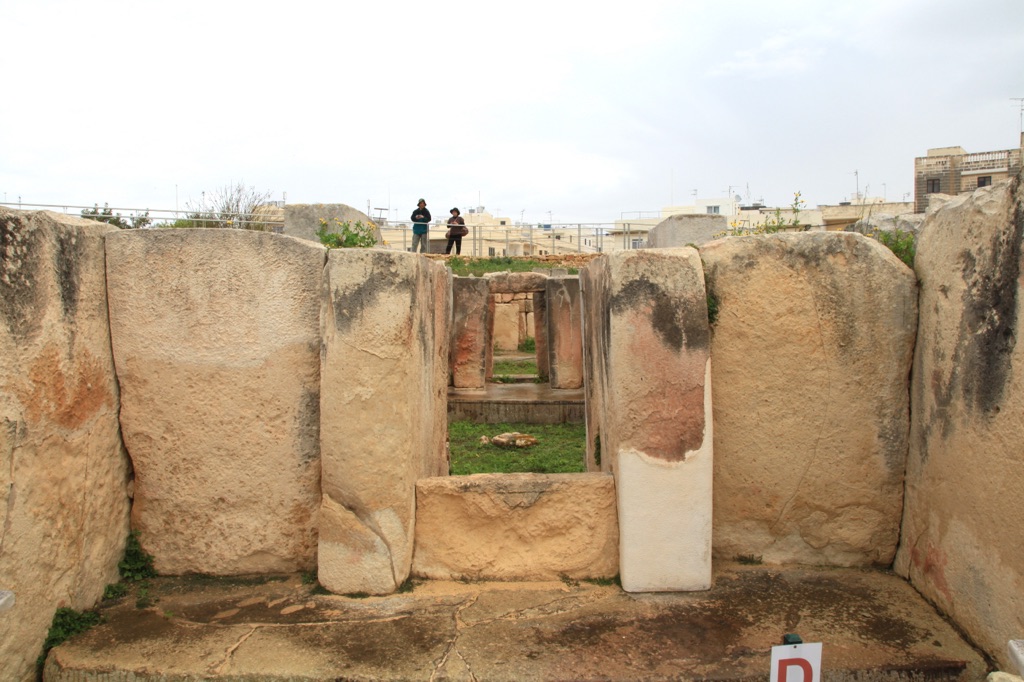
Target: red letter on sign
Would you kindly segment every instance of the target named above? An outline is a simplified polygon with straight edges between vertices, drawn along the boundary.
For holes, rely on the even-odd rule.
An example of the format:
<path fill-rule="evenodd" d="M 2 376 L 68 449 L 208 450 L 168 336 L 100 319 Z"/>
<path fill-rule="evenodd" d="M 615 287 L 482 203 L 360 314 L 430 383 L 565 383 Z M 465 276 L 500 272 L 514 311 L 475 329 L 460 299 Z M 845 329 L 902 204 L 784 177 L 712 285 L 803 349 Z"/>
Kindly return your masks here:
<path fill-rule="evenodd" d="M 779 660 L 778 677 L 779 682 L 788 682 L 787 673 L 787 669 L 791 666 L 798 666 L 802 671 L 802 682 L 811 682 L 813 673 L 810 662 L 802 658 L 787 659 Z"/>

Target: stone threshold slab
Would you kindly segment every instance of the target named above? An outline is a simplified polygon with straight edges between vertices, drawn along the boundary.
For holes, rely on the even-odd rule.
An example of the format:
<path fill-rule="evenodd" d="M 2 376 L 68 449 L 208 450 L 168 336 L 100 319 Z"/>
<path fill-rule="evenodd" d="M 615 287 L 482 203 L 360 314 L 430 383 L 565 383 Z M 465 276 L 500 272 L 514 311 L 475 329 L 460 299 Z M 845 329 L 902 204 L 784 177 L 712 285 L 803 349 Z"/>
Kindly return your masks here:
<path fill-rule="evenodd" d="M 852 569 L 787 568 L 718 564 L 710 592 L 629 595 L 616 586 L 583 582 L 515 583 L 423 582 L 410 592 L 383 597 L 359 598 L 320 594 L 297 576 L 252 579 L 162 578 L 150 581 L 151 607 L 137 608 L 133 594 L 101 608 L 106 622 L 54 649 L 46 663 L 45 680 L 322 680 L 345 679 L 404 680 L 648 680 L 652 679 L 767 680 L 771 649 L 787 633 L 799 633 L 805 642 L 823 642 L 823 680 L 979 680 L 985 677 L 986 661 L 904 581 L 888 572 Z"/>

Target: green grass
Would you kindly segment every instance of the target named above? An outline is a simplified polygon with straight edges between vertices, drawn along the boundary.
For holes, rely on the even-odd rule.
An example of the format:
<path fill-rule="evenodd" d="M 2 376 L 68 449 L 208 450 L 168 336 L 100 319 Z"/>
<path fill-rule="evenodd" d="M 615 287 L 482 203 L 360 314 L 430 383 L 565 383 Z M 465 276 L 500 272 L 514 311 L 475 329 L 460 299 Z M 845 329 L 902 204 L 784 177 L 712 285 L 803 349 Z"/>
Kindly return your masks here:
<path fill-rule="evenodd" d="M 498 360 L 496 359 L 493 363 L 492 375 L 536 375 L 538 371 L 537 365 L 535 359 L 512 359 Z"/>
<path fill-rule="evenodd" d="M 542 473 L 579 473 L 585 471 L 585 424 L 477 424 L 466 421 L 456 421 L 449 425 L 449 434 L 452 475 L 465 475 L 477 473 L 512 473 L 519 472 Z M 505 448 L 480 442 L 481 435 L 491 437 L 504 433 L 516 431 L 532 435 L 538 439 L 538 444 L 527 448 Z"/>
<path fill-rule="evenodd" d="M 513 272 L 531 272 L 537 268 L 550 269 L 564 266 L 521 257 L 503 257 L 475 258 L 456 256 L 447 260 L 447 264 L 452 270 L 454 275 L 461 276 L 481 276 L 487 273 L 508 271 Z M 568 268 L 570 274 L 578 274 L 578 268 Z"/>

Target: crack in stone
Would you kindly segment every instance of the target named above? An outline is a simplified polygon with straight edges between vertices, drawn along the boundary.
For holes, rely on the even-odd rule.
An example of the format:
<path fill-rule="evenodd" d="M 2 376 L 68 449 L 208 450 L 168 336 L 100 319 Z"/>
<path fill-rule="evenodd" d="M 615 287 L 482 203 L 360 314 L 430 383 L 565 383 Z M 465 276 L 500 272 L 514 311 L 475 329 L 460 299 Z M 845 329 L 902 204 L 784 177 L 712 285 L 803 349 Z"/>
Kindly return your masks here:
<path fill-rule="evenodd" d="M 430 679 L 431 682 L 437 680 L 450 657 L 453 652 L 463 661 L 472 680 L 476 681 L 477 679 L 471 668 L 470 664 L 461 654 L 457 648 L 457 643 L 462 629 L 468 627 L 474 627 L 464 623 L 461 619 L 461 613 L 475 604 L 481 595 L 477 594 L 472 596 L 469 600 L 458 607 L 453 615 L 453 619 L 455 627 L 454 634 L 432 673 Z"/>
<path fill-rule="evenodd" d="M 223 660 L 212 671 L 213 674 L 222 675 L 229 664 L 233 655 L 237 649 L 255 633 L 261 626 L 252 626 L 252 629 L 241 637 L 235 644 L 228 649 Z"/>

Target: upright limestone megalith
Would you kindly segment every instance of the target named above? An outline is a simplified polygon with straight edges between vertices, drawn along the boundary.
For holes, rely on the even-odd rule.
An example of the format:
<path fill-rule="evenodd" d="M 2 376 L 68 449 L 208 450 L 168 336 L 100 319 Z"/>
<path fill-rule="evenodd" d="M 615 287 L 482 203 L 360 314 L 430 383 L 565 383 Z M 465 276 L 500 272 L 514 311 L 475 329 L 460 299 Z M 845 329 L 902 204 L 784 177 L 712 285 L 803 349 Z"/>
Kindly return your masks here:
<path fill-rule="evenodd" d="M 13 607 L 0 611 L 0 680 L 35 680 L 34 665 L 57 607 L 90 609 L 102 595 L 106 584 L 116 581 L 128 531 L 128 462 L 121 440 L 118 423 L 118 391 L 110 345 L 104 267 L 104 237 L 118 228 L 55 213 L 0 210 L 0 590 L 13 592 Z"/>
<path fill-rule="evenodd" d="M 588 461 L 615 475 L 620 537 L 620 569 L 623 588 L 630 592 L 701 590 L 711 585 L 712 439 L 709 328 L 701 262 L 696 250 L 686 248 L 621 252 L 592 261 L 580 274 L 584 311 L 586 369 Z"/>
<path fill-rule="evenodd" d="M 765 562 L 850 566 L 890 564 L 898 539 L 908 427 L 908 379 L 916 329 L 916 286 L 913 272 L 880 243 L 858 234 L 814 232 L 725 238 L 701 247 L 712 305 L 717 307 L 711 350 L 714 372 L 715 467 L 714 516 L 715 556 L 730 560 L 742 556 L 761 557 Z"/>
<path fill-rule="evenodd" d="M 545 295 L 547 323 L 546 344 L 549 358 L 548 369 L 551 387 L 557 389 L 577 389 L 583 386 L 583 351 L 582 336 L 580 286 L 578 277 L 548 278 Z"/>
<path fill-rule="evenodd" d="M 452 282 L 453 316 L 451 327 L 451 384 L 456 388 L 485 389 L 486 384 L 486 363 L 490 341 L 489 330 L 492 325 L 493 304 L 488 279 L 473 277 L 454 277 Z"/>
<path fill-rule="evenodd" d="M 319 506 L 319 450 L 320 290 L 326 249 L 285 235 L 230 229 L 163 229 L 125 231 L 107 236 L 107 259 L 112 341 L 122 395 L 121 424 L 136 474 L 132 519 L 159 572 L 169 574 L 202 573 L 221 575 L 307 570 L 315 564 L 317 510 Z"/>
<path fill-rule="evenodd" d="M 448 474 L 446 447 L 449 327 L 451 312 L 450 276 L 446 267 L 414 254 L 376 250 L 331 250 L 325 275 L 321 399 L 322 496 L 318 558 L 319 583 L 332 592 L 385 594 L 396 590 L 408 577 L 411 565 L 415 522 L 415 482 L 420 478 Z"/>
<path fill-rule="evenodd" d="M 920 324 L 915 354 L 911 399 L 913 405 L 902 538 L 894 568 L 966 631 L 970 638 L 1008 669 L 1007 641 L 1024 638 L 1024 343 L 1021 339 L 1024 220 L 1024 189 L 1020 175 L 1013 180 L 955 198 L 927 217 L 920 230 L 915 269 L 920 280 Z"/>

